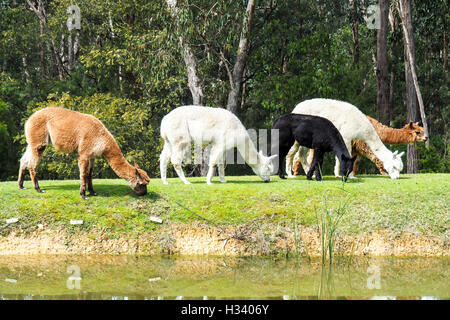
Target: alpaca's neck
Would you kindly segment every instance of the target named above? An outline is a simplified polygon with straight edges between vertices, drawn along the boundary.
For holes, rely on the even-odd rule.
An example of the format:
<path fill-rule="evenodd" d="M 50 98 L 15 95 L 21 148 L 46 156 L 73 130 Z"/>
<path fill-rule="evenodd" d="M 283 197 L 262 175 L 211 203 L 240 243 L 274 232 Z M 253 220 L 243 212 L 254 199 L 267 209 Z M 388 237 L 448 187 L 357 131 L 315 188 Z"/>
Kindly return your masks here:
<path fill-rule="evenodd" d="M 103 154 L 107 160 L 113 170 L 119 177 L 123 178 L 128 181 L 132 180 L 135 173 L 135 168 L 127 162 L 115 140 L 113 140 Z"/>
<path fill-rule="evenodd" d="M 386 127 L 385 127 L 380 130 L 381 132 L 376 131 L 379 135 L 382 141 L 386 144 L 390 144 L 394 145 L 401 144 L 406 144 L 414 142 L 411 138 L 412 138 L 412 135 L 406 130 L 402 128 L 403 129 L 397 129 Z"/>
<path fill-rule="evenodd" d="M 351 158 L 351 156 L 348 150 L 342 137 L 340 136 L 335 136 L 334 139 L 335 140 L 333 144 L 332 143 L 333 150 L 335 154 L 338 158 L 341 158 L 343 154 L 346 158 Z"/>
<path fill-rule="evenodd" d="M 396 145 L 399 144 L 406 144 L 414 142 L 413 137 L 408 130 L 403 128 L 397 129 L 389 127 L 374 119 L 370 117 L 367 117 L 375 129 L 380 138 L 383 143 Z"/>
<path fill-rule="evenodd" d="M 236 146 L 239 152 L 249 166 L 254 167 L 257 165 L 259 155 L 248 133 L 244 128 L 243 131 L 238 132 L 237 135 L 237 144 Z"/>

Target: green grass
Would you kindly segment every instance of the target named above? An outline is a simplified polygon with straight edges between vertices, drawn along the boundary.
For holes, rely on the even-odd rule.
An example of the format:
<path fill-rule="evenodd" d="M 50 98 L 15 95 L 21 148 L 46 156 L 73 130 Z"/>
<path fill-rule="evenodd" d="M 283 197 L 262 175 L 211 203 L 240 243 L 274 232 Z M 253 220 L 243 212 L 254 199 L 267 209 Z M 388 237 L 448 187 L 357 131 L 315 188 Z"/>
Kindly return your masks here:
<path fill-rule="evenodd" d="M 206 185 L 205 178 L 189 178 L 191 185 L 185 185 L 177 178 L 169 179 L 170 185 L 163 185 L 159 178 L 152 179 L 148 187 L 149 194 L 138 198 L 123 179 L 94 179 L 94 186 L 99 195 L 84 202 L 79 195 L 79 180 L 39 181 L 46 193 L 38 194 L 31 187 L 31 182 L 26 181 L 27 190 L 18 190 L 16 182 L 0 182 L 0 235 L 5 235 L 13 228 L 20 226 L 23 230 L 34 230 L 40 223 L 54 228 L 63 226 L 71 231 L 70 219 L 81 219 L 85 221 L 81 228 L 104 228 L 115 234 L 136 235 L 140 232 L 155 231 L 160 225 L 150 221 L 148 216 L 159 216 L 165 222 L 189 223 L 200 220 L 209 224 L 234 225 L 263 221 L 289 227 L 296 221 L 304 225 L 317 226 L 316 212 L 322 209 L 324 195 L 327 200 L 327 205 L 331 210 L 344 198 L 351 201 L 340 223 L 339 231 L 353 234 L 383 229 L 441 235 L 447 239 L 449 234 L 450 189 L 449 174 L 426 174 L 408 175 L 404 174 L 397 181 L 380 175 L 362 176 L 343 185 L 341 181 L 326 175 L 323 182 L 307 181 L 304 176 L 286 180 L 273 177 L 271 183 L 263 183 L 257 176 L 228 177 L 228 183 L 222 185 L 216 177 L 212 186 Z M 7 225 L 4 219 L 18 217 L 18 222 Z"/>

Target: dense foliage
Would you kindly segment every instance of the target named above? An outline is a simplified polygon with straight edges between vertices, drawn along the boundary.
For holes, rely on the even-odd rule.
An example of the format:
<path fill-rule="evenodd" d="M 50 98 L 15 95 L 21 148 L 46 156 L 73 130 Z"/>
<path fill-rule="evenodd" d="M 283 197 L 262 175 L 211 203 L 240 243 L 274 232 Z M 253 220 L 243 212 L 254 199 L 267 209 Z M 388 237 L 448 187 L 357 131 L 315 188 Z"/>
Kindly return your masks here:
<path fill-rule="evenodd" d="M 130 0 L 0 0 L 0 180 L 13 179 L 17 176 L 18 161 L 24 149 L 23 124 L 33 111 L 46 106 L 58 105 L 98 116 L 115 136 L 128 160 L 136 162 L 152 176 L 158 176 L 160 147 L 159 126 L 161 118 L 174 107 L 193 102 L 187 84 L 186 66 L 182 56 L 181 37 L 189 44 L 196 58 L 207 105 L 225 107 L 230 86 L 230 67 L 236 58 L 247 1 L 182 0 L 177 2 L 177 16 L 168 7 L 166 1 Z M 364 21 L 365 9 L 376 1 L 357 0 L 357 14 L 352 14 L 352 1 L 298 0 L 258 0 L 251 28 L 248 57 L 244 74 L 241 103 L 236 113 L 248 128 L 269 128 L 276 117 L 293 109 L 296 104 L 307 98 L 322 97 L 334 98 L 355 104 L 366 114 L 376 117 L 376 80 L 373 57 L 376 52 L 376 30 L 369 29 Z M 447 127 L 450 116 L 450 100 L 447 56 L 449 15 L 448 2 L 441 0 L 432 1 L 414 0 L 413 5 L 418 76 L 429 122 L 431 142 L 429 149 L 420 146 L 420 169 L 424 172 L 450 172 L 449 150 L 450 135 Z M 394 28 L 389 28 L 389 69 L 394 72 L 393 126 L 400 127 L 406 123 L 403 38 L 399 19 L 394 17 Z M 49 149 L 39 168 L 39 176 L 43 178 L 74 178 L 79 174 L 74 155 L 64 155 Z M 81 12 L 81 29 L 69 31 L 66 23 L 69 16 L 67 7 L 77 4 Z M 114 177 L 104 160 L 98 160 L 95 172 L 98 177 Z M 376 173 L 376 167 L 367 161 L 359 168 L 361 173 Z M 351 28 L 357 21 L 359 42 L 356 48 Z M 46 20 L 41 20 L 30 4 L 37 10 L 44 9 Z M 324 172 L 331 172 L 332 161 L 328 161 Z M 241 168 L 229 171 L 237 174 L 249 169 Z"/>

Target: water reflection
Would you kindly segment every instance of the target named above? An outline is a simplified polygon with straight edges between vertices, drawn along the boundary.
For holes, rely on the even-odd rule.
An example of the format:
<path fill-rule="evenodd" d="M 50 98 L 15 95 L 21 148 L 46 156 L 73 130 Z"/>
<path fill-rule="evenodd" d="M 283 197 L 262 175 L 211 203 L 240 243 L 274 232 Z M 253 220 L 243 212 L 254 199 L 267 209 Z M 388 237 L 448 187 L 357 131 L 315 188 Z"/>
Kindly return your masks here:
<path fill-rule="evenodd" d="M 345 258 L 337 259 L 332 267 L 322 267 L 319 259 L 281 260 L 258 258 L 211 258 L 176 257 L 90 256 L 9 256 L 0 258 L 0 299 L 22 299 L 39 300 L 43 299 L 110 300 L 120 300 L 225 299 L 282 299 L 286 300 L 301 299 L 444 299 L 450 298 L 448 258 L 412 258 L 408 259 L 390 258 Z"/>

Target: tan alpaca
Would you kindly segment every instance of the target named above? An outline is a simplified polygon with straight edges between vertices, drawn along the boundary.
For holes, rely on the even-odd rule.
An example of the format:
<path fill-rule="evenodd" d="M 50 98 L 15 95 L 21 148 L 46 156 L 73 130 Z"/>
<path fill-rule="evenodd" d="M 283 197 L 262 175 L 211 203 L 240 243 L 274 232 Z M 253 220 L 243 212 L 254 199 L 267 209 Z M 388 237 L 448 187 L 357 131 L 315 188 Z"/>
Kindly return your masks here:
<path fill-rule="evenodd" d="M 409 144 L 416 142 L 422 142 L 428 140 L 424 133 L 424 129 L 418 125 L 418 122 L 414 123 L 412 121 L 404 126 L 403 128 L 397 129 L 386 126 L 369 116 L 366 116 L 372 124 L 383 143 L 392 145 Z M 385 175 L 387 174 L 384 170 L 382 162 L 377 158 L 364 141 L 360 140 L 352 140 L 352 156 L 358 155 L 353 168 L 353 174 L 356 175 L 358 168 L 360 157 L 363 156 L 369 159 L 376 164 L 377 167 L 381 174 Z M 299 175 L 301 163 L 298 155 L 297 154 L 294 159 L 293 169 L 294 175 Z"/>
<path fill-rule="evenodd" d="M 81 184 L 80 189 L 80 194 L 83 199 L 87 199 L 86 194 L 86 185 L 91 195 L 97 195 L 92 186 L 92 175 L 95 157 L 104 155 L 111 167 L 118 176 L 127 180 L 130 185 L 139 195 L 147 194 L 147 185 L 150 180 L 146 172 L 138 167 L 136 163 L 133 167 L 125 160 L 115 139 L 103 124 L 93 116 L 62 108 L 49 107 L 36 112 L 25 122 L 25 133 L 28 146 L 20 161 L 20 165 L 18 181 L 20 189 L 25 189 L 23 185 L 25 169 L 28 168 L 35 189 L 39 192 L 45 192 L 40 189 L 36 175 L 36 169 L 50 140 L 56 150 L 66 153 L 78 152 Z"/>

